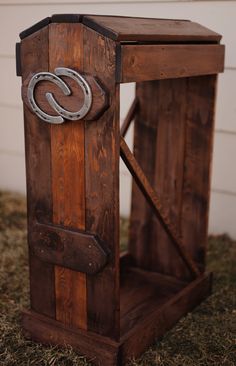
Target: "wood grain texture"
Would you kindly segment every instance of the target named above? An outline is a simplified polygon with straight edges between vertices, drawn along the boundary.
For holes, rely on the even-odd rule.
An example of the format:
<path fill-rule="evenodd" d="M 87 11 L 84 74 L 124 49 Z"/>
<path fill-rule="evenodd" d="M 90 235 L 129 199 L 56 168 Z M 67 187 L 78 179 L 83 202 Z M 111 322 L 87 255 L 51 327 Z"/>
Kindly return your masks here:
<path fill-rule="evenodd" d="M 26 159 L 27 195 L 28 233 L 29 248 L 32 242 L 32 227 L 36 221 L 47 223 L 52 222 L 52 204 L 51 181 L 51 172 L 50 168 L 51 164 L 50 126 L 45 124 L 24 105 L 24 118 Z M 29 249 L 30 285 L 31 309 L 51 317 L 55 317 L 54 269 L 52 265 L 39 260 Z M 22 82 L 27 79 L 29 72 L 48 71 L 48 27 L 42 30 L 37 32 L 23 40 L 21 44 L 21 50 Z"/>
<path fill-rule="evenodd" d="M 155 157 L 155 169 L 154 186 L 171 221 L 177 229 L 178 235 L 182 236 L 181 223 L 182 197 L 183 178 L 185 163 L 184 159 L 185 149 L 185 131 L 186 107 L 188 102 L 186 78 L 175 80 L 163 80 L 159 82 L 159 91 L 157 107 L 157 137 Z M 181 278 L 188 278 L 189 274 L 184 267 L 182 262 L 179 258 L 170 240 L 158 222 L 153 224 L 151 241 L 153 254 L 150 258 L 150 267 L 153 269 L 157 267 L 163 273 L 172 275 Z M 194 259 L 193 253 L 189 251 L 190 243 L 182 241 L 183 245 L 188 251 L 192 259 Z"/>
<path fill-rule="evenodd" d="M 108 264 L 101 273 L 94 277 L 88 276 L 87 280 L 88 302 L 88 329 L 115 339 L 119 338 L 119 308 L 120 304 L 119 295 L 119 85 L 115 85 L 115 52 L 116 48 L 114 42 L 85 27 L 84 30 L 84 72 L 91 74 L 95 77 L 99 77 L 105 88 L 109 90 L 110 96 L 110 107 L 98 120 L 91 123 L 86 122 L 85 129 L 85 150 L 86 172 L 86 230 L 96 233 L 103 241 L 110 252 L 110 260 Z"/>
<path fill-rule="evenodd" d="M 138 112 L 135 117 L 134 126 L 134 145 L 133 149 L 134 155 L 150 183 L 154 186 L 156 152 L 157 130 L 158 103 L 159 97 L 159 88 L 158 90 L 159 81 L 147 81 L 149 82 L 137 83 L 136 86 L 136 96 L 139 102 L 139 107 Z M 151 239 L 153 224 L 158 221 L 153 214 L 152 209 L 141 192 L 134 180 L 132 182 L 132 192 L 131 209 L 129 235 L 129 242 L 128 249 L 137 266 L 147 269 L 151 269 L 150 264 L 150 258 L 149 253 L 153 253 L 152 245 L 156 246 L 156 243 L 152 243 Z M 147 248 L 147 242 L 148 244 L 148 251 Z"/>
<path fill-rule="evenodd" d="M 120 365 L 118 357 L 119 343 L 113 341 L 108 338 L 80 329 L 71 329 L 59 322 L 48 318 L 44 316 L 39 316 L 37 313 L 25 311 L 22 318 L 22 322 L 25 337 L 29 338 L 47 345 L 59 345 L 63 347 L 67 345 L 71 346 L 81 354 L 87 356 L 88 360 L 92 360 L 92 363 L 97 366 L 111 366 Z"/>
<path fill-rule="evenodd" d="M 204 272 L 209 204 L 210 168 L 212 151 L 214 120 L 215 76 L 201 76 L 192 78 L 183 78 L 176 80 L 164 80 L 141 83 L 137 85 L 137 95 L 139 99 L 140 108 L 135 120 L 134 145 L 134 155 L 157 193 L 169 219 L 178 230 L 178 234 L 182 239 L 182 243 L 200 270 Z M 134 184 L 133 186 L 129 250 L 136 263 L 143 268 L 175 276 L 184 279 L 188 279 L 189 275 L 166 233 L 153 215 Z M 153 101 L 147 104 L 147 100 Z"/>
<path fill-rule="evenodd" d="M 146 41 L 165 42 L 216 42 L 220 41 L 221 37 L 220 35 L 208 29 L 197 23 L 184 20 L 177 20 L 163 19 L 114 16 L 92 15 L 84 15 L 82 19 L 83 23 L 104 35 L 118 41 L 135 41 L 142 42 Z"/>
<path fill-rule="evenodd" d="M 42 82 L 37 84 L 34 94 L 36 103 L 41 109 L 41 110 L 50 115 L 58 115 L 55 111 L 50 105 L 47 100 L 45 95 L 48 92 L 52 93 L 57 102 L 64 108 L 69 111 L 74 112 L 78 111 L 84 104 L 84 95 L 81 87 L 79 87 L 76 81 L 71 78 L 67 77 L 63 77 L 63 79 L 71 90 L 71 95 L 67 96 L 63 93 L 59 87 L 51 82 L 47 81 Z M 88 113 L 84 118 L 84 120 L 94 120 L 104 113 L 104 111 L 108 108 L 109 102 L 108 92 L 105 91 L 101 86 L 98 81 L 94 79 L 91 75 L 82 75 L 88 83 L 91 89 L 92 95 L 92 104 L 90 109 Z M 31 107 L 28 98 L 27 93 L 28 89 L 28 85 L 33 74 L 31 72 L 29 76 L 25 81 L 22 86 L 22 98 L 24 102 L 28 107 L 31 111 Z M 75 71 L 80 71 L 77 67 Z"/>
<path fill-rule="evenodd" d="M 131 313 L 136 311 L 140 316 L 132 329 L 126 329 L 119 342 L 114 342 L 109 338 L 87 331 L 77 329 L 75 330 L 45 316 L 41 316 L 33 312 L 24 311 L 22 321 L 25 336 L 29 338 L 44 344 L 65 346 L 70 345 L 84 355 L 85 354 L 96 366 L 118 366 L 125 365 L 130 358 L 137 357 L 141 355 L 157 338 L 161 338 L 170 328 L 174 326 L 179 319 L 190 311 L 211 293 L 211 285 L 212 281 L 211 274 L 206 274 L 201 276 L 196 280 L 186 286 L 173 280 L 166 278 L 157 274 L 149 274 L 136 269 L 130 269 L 123 285 L 122 296 L 123 294 L 122 303 L 125 309 L 128 307 Z M 144 315 L 139 303 L 144 295 L 148 293 L 155 297 L 155 293 L 154 288 L 160 289 L 159 296 L 155 307 L 151 300 L 149 310 Z M 131 305 L 130 301 L 136 301 L 137 305 L 136 309 L 130 309 Z M 168 297 L 168 286 L 172 295 Z M 147 310 L 150 303 L 146 302 Z"/>
<path fill-rule="evenodd" d="M 123 138 L 121 138 L 121 156 L 127 167 L 133 176 L 136 183 L 153 209 L 154 213 L 158 218 L 166 232 L 175 246 L 182 259 L 186 265 L 193 276 L 196 277 L 200 274 L 196 266 L 184 245 L 176 227 L 170 220 L 169 216 L 166 210 L 162 205 L 160 200 L 158 196 L 152 187 L 149 182 L 137 161 L 132 154 L 128 147 Z"/>
<path fill-rule="evenodd" d="M 94 275 L 103 269 L 108 260 L 108 254 L 102 249 L 102 244 L 98 237 L 88 233 L 70 230 L 53 225 L 36 224 L 32 229 L 32 238 L 31 249 L 34 254 L 43 261 L 54 264 L 77 271 L 92 275 Z"/>
<path fill-rule="evenodd" d="M 157 306 L 153 312 L 149 312 L 144 319 L 139 322 L 128 332 L 121 337 L 121 346 L 120 351 L 122 355 L 122 364 L 128 361 L 129 358 L 140 356 L 153 342 L 157 338 L 161 338 L 170 328 L 174 326 L 181 317 L 189 312 L 198 304 L 211 294 L 212 280 L 211 274 L 205 274 L 189 284 L 160 306 Z"/>
<path fill-rule="evenodd" d="M 187 96 L 186 121 L 185 144 L 185 166 L 183 180 L 183 191 L 181 221 L 183 240 L 185 244 L 189 249 L 191 254 L 201 270 L 204 271 L 205 265 L 208 225 L 210 191 L 211 177 L 211 168 L 213 148 L 214 128 L 215 106 L 216 88 L 217 76 L 214 75 L 210 76 L 204 76 L 196 78 L 189 78 L 187 82 Z"/>
<path fill-rule="evenodd" d="M 85 229 L 85 183 L 84 160 L 84 121 L 68 122 L 61 126 L 51 126 L 52 174 L 53 210 L 53 223 L 63 226 L 81 230 Z M 56 315 L 57 319 L 68 325 L 85 329 L 87 328 L 87 313 L 86 275 L 79 272 L 72 271 L 56 265 L 55 270 L 56 292 Z M 83 32 L 81 24 L 74 24 L 54 23 L 49 26 L 50 31 L 49 36 L 49 71 L 53 71 L 55 67 L 83 68 Z"/>
<path fill-rule="evenodd" d="M 137 98 L 135 98 L 131 105 L 126 117 L 121 127 L 120 132 L 121 136 L 125 137 L 126 134 L 129 128 L 131 123 L 133 120 L 134 119 L 139 107 L 139 103 Z"/>
<path fill-rule="evenodd" d="M 121 56 L 120 75 L 117 80 L 119 82 L 135 82 L 151 80 L 177 78 L 211 74 L 216 74 L 223 71 L 224 67 L 224 45 L 190 45 L 121 45 Z"/>

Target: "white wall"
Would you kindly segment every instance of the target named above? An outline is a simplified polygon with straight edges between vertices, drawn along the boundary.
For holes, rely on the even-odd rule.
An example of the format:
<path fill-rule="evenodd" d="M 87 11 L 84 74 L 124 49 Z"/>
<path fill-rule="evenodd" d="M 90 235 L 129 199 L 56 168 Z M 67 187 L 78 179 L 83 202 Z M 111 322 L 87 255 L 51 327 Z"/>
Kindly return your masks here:
<path fill-rule="evenodd" d="M 1 82 L 0 97 L 0 188 L 25 192 L 24 153 L 22 106 L 20 98 L 20 78 L 16 78 L 14 54 L 15 43 L 18 39 L 19 32 L 45 17 L 57 13 L 77 13 L 110 14 L 155 17 L 189 19 L 200 23 L 224 35 L 223 41 L 226 45 L 226 69 L 224 74 L 220 76 L 216 120 L 215 140 L 210 219 L 210 232 L 215 234 L 226 232 L 236 239 L 236 171 L 235 167 L 236 149 L 236 33 L 235 25 L 236 13 L 236 1 L 177 1 L 173 0 L 151 1 L 147 2 L 143 1 L 122 0 L 116 1 L 100 0 L 84 1 L 43 0 L 39 1 L 29 0 L 12 0 L 4 1 L 0 0 L 0 78 Z M 121 168 L 121 214 L 129 213 L 130 197 L 130 178 L 122 163 Z M 121 113 L 121 120 L 123 119 L 133 96 L 133 85 L 122 85 L 122 92 L 123 107 Z M 133 139 L 131 130 L 128 135 L 129 143 Z"/>

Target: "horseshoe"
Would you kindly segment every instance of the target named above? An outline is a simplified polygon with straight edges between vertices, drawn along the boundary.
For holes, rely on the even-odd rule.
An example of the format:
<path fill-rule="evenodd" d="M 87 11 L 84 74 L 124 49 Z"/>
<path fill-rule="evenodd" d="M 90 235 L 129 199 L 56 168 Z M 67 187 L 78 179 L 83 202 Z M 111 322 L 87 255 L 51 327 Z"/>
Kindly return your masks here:
<path fill-rule="evenodd" d="M 74 121 L 79 120 L 86 116 L 90 109 L 92 104 L 92 94 L 91 89 L 89 85 L 82 75 L 75 71 L 71 69 L 62 67 L 59 67 L 54 70 L 55 74 L 48 72 L 40 72 L 35 74 L 31 79 L 28 85 L 27 96 L 31 108 L 36 115 L 41 119 L 46 122 L 54 124 L 61 124 L 65 122 L 65 119 Z M 58 116 L 54 116 L 44 112 L 38 105 L 35 100 L 34 93 L 35 86 L 41 81 L 50 81 L 57 85 L 63 92 L 67 96 L 71 95 L 71 91 L 67 84 L 59 76 L 66 76 L 71 78 L 76 81 L 79 87 L 81 87 L 84 95 L 84 103 L 80 110 L 75 112 L 69 111 L 60 106 L 55 99 L 52 93 L 46 93 L 46 98 L 53 109 L 57 112 Z"/>

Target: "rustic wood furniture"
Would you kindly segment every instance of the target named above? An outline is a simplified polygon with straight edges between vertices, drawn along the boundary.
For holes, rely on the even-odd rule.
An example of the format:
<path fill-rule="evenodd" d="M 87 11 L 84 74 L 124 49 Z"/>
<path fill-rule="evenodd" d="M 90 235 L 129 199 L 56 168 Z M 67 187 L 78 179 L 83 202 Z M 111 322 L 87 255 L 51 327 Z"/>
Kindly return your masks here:
<path fill-rule="evenodd" d="M 22 76 L 22 95 L 24 107 L 28 210 L 28 230 L 31 310 L 23 312 L 23 332 L 34 340 L 48 344 L 71 345 L 98 365 L 108 366 L 124 364 L 129 357 L 139 356 L 156 338 L 160 337 L 184 315 L 211 293 L 211 274 L 205 271 L 205 262 L 209 201 L 210 178 L 214 125 L 214 114 L 217 74 L 224 70 L 224 46 L 220 44 L 220 35 L 196 23 L 188 21 L 88 15 L 59 14 L 45 19 L 20 34 L 21 42 L 16 45 L 17 74 Z M 92 104 L 87 114 L 80 120 L 65 120 L 59 124 L 46 123 L 36 114 L 29 96 L 29 83 L 35 81 L 34 97 L 39 109 L 52 116 L 58 115 L 44 97 L 50 92 L 62 107 L 73 114 L 81 106 L 86 95 L 76 85 L 76 81 L 65 76 L 60 78 L 73 90 L 71 96 L 64 95 L 58 86 L 50 81 L 58 67 L 79 72 L 92 95 Z M 120 155 L 133 176 L 132 201 L 128 250 L 120 255 L 119 239 L 119 161 Z M 136 82 L 136 96 L 122 127 L 119 126 L 119 99 L 120 83 Z M 132 154 L 124 139 L 130 124 L 134 119 L 134 150 Z M 39 75 L 44 79 L 37 83 Z"/>

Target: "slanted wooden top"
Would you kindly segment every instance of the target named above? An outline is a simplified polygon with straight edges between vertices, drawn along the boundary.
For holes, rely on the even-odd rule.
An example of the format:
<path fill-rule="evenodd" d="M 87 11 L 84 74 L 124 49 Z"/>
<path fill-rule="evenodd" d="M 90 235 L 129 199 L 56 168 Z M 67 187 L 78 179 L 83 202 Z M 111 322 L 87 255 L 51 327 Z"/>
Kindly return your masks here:
<path fill-rule="evenodd" d="M 197 23 L 185 20 L 175 20 L 163 19 L 143 18 L 125 17 L 111 16 L 83 16 L 83 22 L 84 24 L 112 39 L 123 42 L 127 41 L 148 42 L 192 42 L 216 42 L 220 41 L 221 37 L 220 35 L 204 27 Z"/>
<path fill-rule="evenodd" d="M 218 43 L 222 36 L 197 23 L 185 20 L 176 20 L 132 17 L 112 16 L 90 15 L 66 14 L 58 14 L 43 20 L 24 31 L 20 33 L 21 40 L 50 23 L 61 22 L 65 23 L 76 22 L 80 22 L 109 38 L 121 42 L 155 42 L 176 43 L 195 42 L 200 43 L 204 42 L 209 43 Z"/>

